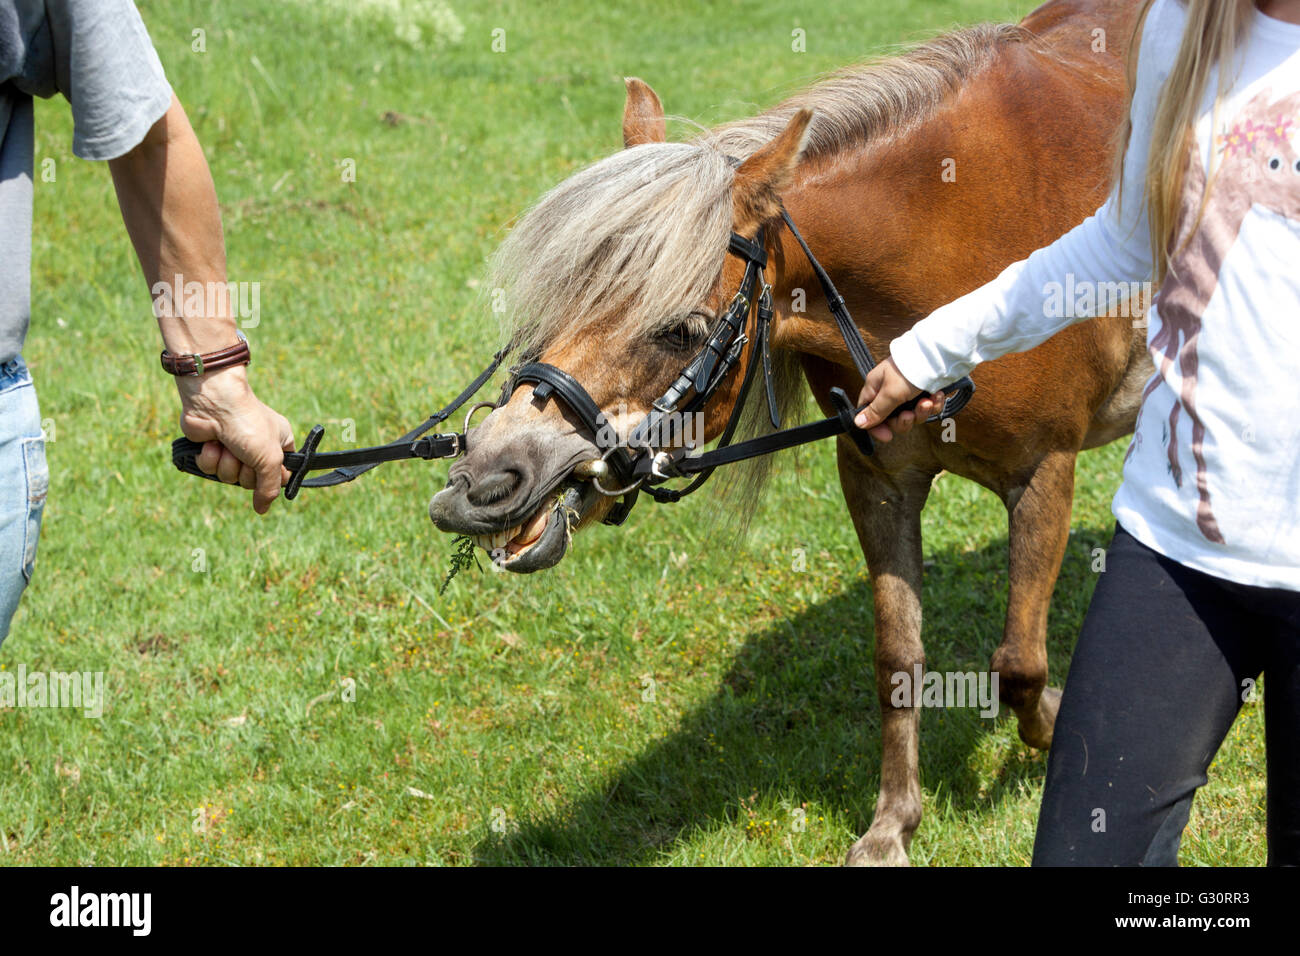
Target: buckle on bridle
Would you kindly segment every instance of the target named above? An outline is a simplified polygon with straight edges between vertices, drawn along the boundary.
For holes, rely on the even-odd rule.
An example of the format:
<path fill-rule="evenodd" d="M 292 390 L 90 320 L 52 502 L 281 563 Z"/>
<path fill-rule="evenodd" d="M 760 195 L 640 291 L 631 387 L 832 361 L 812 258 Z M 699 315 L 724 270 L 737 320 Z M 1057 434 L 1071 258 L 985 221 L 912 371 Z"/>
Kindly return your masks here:
<path fill-rule="evenodd" d="M 684 477 L 676 466 L 681 459 L 688 456 L 694 449 L 694 443 L 689 443 L 684 446 L 674 449 L 660 451 L 654 454 L 650 462 L 650 476 L 662 480 Z"/>
<path fill-rule="evenodd" d="M 726 362 L 728 368 L 737 361 L 744 346 L 748 343 L 749 339 L 746 335 L 742 333 L 732 343 L 728 349 L 726 357 Z"/>

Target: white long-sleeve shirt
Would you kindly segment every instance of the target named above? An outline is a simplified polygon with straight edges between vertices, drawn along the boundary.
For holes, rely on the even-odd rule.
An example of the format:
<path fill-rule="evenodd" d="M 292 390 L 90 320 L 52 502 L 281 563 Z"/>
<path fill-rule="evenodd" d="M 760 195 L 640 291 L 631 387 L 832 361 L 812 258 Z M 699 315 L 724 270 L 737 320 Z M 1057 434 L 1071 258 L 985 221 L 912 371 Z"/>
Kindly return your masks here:
<path fill-rule="evenodd" d="M 1217 169 L 1204 219 L 1179 254 L 1148 315 L 1148 346 L 1157 370 L 1148 384 L 1112 510 L 1120 524 L 1144 544 L 1187 566 L 1240 583 L 1300 590 L 1300 224 L 1300 27 L 1255 12 L 1232 69 L 1234 79 L 1216 117 L 1212 111 L 1219 78 L 1212 76 L 1195 128 L 1197 151 L 1185 185 L 1186 233 L 1204 194 L 1204 170 Z M 891 356 L 906 379 L 929 392 L 967 373 L 977 364 L 1039 344 L 1068 325 L 1106 311 L 1117 285 L 1148 281 L 1152 273 L 1148 219 L 1142 190 L 1156 105 L 1180 43 L 1186 12 L 1177 0 L 1157 0 L 1144 26 L 1131 111 L 1133 131 L 1125 162 L 1123 203 L 1113 195 L 1097 212 L 1058 240 L 1008 268 L 996 279 L 938 310 L 891 343 Z"/>

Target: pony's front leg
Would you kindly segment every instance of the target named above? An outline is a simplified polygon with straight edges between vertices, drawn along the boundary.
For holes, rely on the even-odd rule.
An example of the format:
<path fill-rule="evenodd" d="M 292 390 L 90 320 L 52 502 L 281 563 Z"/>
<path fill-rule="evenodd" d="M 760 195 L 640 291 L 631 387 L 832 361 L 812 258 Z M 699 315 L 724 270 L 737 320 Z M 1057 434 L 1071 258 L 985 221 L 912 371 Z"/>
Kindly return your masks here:
<path fill-rule="evenodd" d="M 921 600 L 922 554 L 920 517 L 934 474 L 910 465 L 895 475 L 873 468 L 851 443 L 840 438 L 837 451 L 841 484 L 867 563 L 873 591 L 875 618 L 875 682 L 882 715 L 882 739 L 880 784 L 874 818 L 866 834 L 848 850 L 847 865 L 908 865 L 907 850 L 922 813 L 919 773 L 919 708 L 912 706 L 895 707 L 891 699 L 896 685 L 892 675 L 924 671 L 924 651 L 921 639 Z"/>

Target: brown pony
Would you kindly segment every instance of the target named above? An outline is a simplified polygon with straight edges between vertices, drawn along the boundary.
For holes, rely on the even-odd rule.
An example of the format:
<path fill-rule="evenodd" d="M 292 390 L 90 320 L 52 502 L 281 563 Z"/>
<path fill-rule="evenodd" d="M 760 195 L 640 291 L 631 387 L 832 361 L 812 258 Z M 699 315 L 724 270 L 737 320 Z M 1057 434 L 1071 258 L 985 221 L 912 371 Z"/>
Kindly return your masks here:
<path fill-rule="evenodd" d="M 1133 0 L 1052 0 L 1017 25 L 979 26 L 936 38 L 900 56 L 839 72 L 763 114 L 715 129 L 688 143 L 667 143 L 660 99 L 641 80 L 629 79 L 622 134 L 627 148 L 560 183 L 521 219 L 497 253 L 492 287 L 507 311 L 507 331 L 528 352 L 572 374 L 625 435 L 680 371 L 738 285 L 743 263 L 727 253 L 728 234 L 764 232 L 776 309 L 773 336 L 775 372 L 783 402 L 807 385 L 827 414 L 832 386 L 856 395 L 862 385 L 805 258 L 778 222 L 782 202 L 845 297 L 874 355 L 928 312 L 977 286 L 1090 215 L 1107 197 L 1112 139 L 1125 103 L 1122 58 L 1132 30 Z M 991 659 L 1002 701 L 1016 711 L 1021 739 L 1038 748 L 1049 747 L 1060 693 L 1047 687 L 1046 620 L 1069 530 L 1076 454 L 1130 433 L 1151 366 L 1141 332 L 1128 317 L 1098 319 L 1073 326 L 1032 351 L 988 363 L 974 372 L 979 391 L 951 423 L 921 426 L 866 457 L 844 438 L 837 440 L 840 483 L 868 565 L 874 595 L 876 687 L 883 716 L 881 781 L 874 819 L 847 862 L 903 864 L 922 809 L 918 768 L 919 710 L 891 704 L 892 675 L 923 669 L 921 511 L 935 476 L 946 469 L 993 490 L 1009 513 L 1009 600 L 1003 640 Z M 526 384 L 481 422 L 429 511 L 444 531 L 472 534 L 509 570 L 528 572 L 555 565 L 565 553 L 573 528 L 599 520 L 611 506 L 575 468 L 600 455 L 595 439 L 562 402 L 538 400 Z M 735 373 L 704 410 L 705 437 L 717 438 L 739 395 Z M 767 418 L 760 400 L 752 418 Z"/>

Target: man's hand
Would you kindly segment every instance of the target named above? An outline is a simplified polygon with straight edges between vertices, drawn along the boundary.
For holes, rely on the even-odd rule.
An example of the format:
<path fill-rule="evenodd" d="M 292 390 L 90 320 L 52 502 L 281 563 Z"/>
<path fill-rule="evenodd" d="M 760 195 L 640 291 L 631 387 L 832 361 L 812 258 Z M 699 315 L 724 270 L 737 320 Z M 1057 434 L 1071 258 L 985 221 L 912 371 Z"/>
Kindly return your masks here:
<path fill-rule="evenodd" d="M 169 108 L 134 149 L 109 162 L 124 221 L 154 300 L 154 312 L 168 350 L 175 354 L 209 353 L 233 344 L 238 330 L 227 293 L 224 239 L 216 193 L 206 159 L 180 102 L 174 96 Z M 196 462 L 201 470 L 254 491 L 254 510 L 264 515 L 290 475 L 283 467 L 283 452 L 294 448 L 289 422 L 257 399 L 249 385 L 244 366 L 176 378 L 182 403 L 181 430 L 189 440 L 206 443 Z M 157 291 L 193 281 L 206 291 L 187 313 L 185 304 Z"/>
<path fill-rule="evenodd" d="M 869 372 L 859 396 L 858 405 L 869 405 L 855 417 L 855 424 L 867 430 L 874 439 L 887 442 L 895 435 L 907 434 L 918 421 L 923 422 L 943 409 L 944 397 L 942 390 L 922 399 L 913 410 L 904 411 L 891 421 L 885 421 L 896 408 L 921 393 L 921 389 L 909 382 L 899 371 L 891 357 Z"/>
<path fill-rule="evenodd" d="M 285 418 L 258 400 L 248 384 L 244 367 L 238 366 L 194 377 L 182 376 L 176 379 L 182 403 L 180 422 L 182 433 L 192 441 L 205 443 L 196 461 L 201 471 L 218 476 L 222 481 L 254 490 L 254 508 L 258 514 L 265 514 L 291 475 L 283 466 L 283 453 L 294 449 L 291 426 Z"/>

